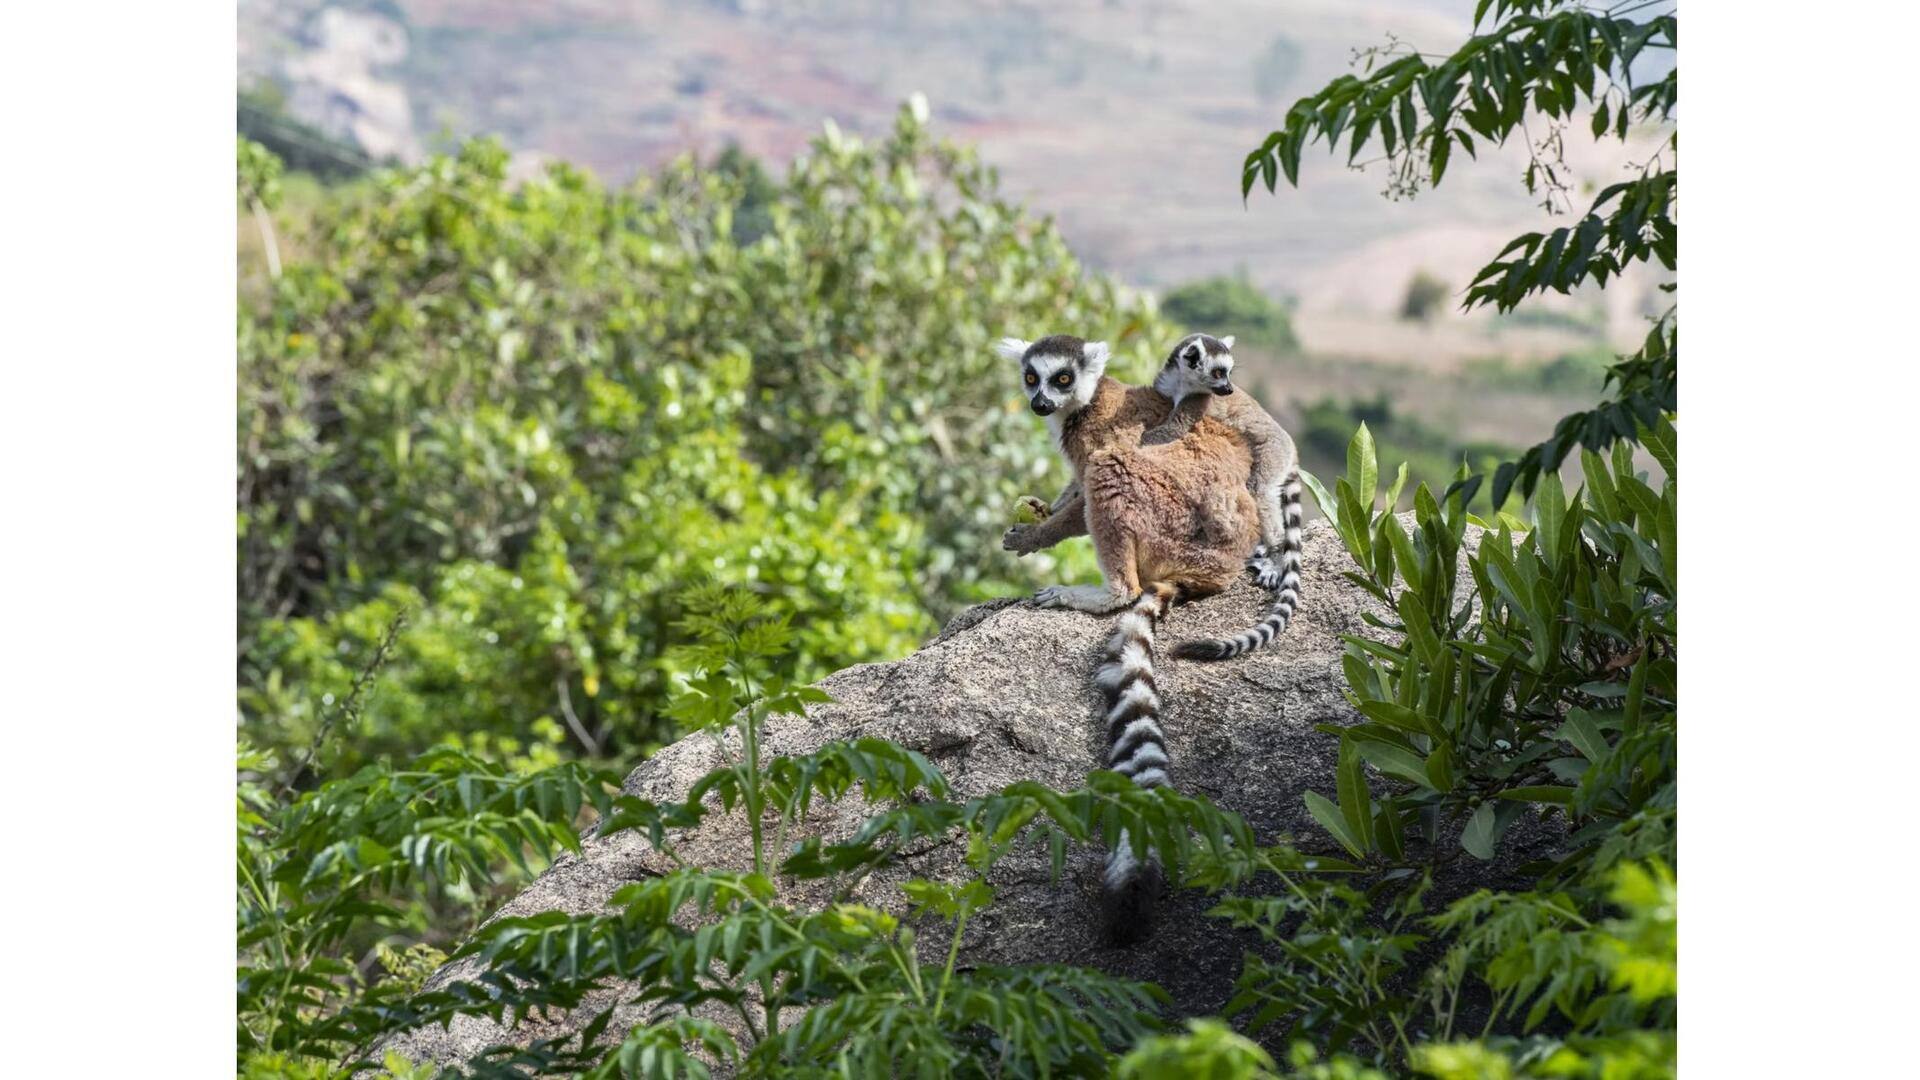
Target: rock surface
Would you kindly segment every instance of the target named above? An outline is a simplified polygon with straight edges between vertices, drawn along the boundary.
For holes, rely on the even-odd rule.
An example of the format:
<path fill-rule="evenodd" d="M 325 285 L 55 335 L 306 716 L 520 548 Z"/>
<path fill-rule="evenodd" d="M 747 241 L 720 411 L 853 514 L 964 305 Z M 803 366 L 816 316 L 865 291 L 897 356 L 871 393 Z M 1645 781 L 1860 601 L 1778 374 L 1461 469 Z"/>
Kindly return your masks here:
<path fill-rule="evenodd" d="M 1114 619 L 1031 607 L 1009 598 L 967 609 L 923 649 L 899 661 L 848 667 L 819 683 L 835 699 L 804 718 L 775 717 L 765 736 L 767 754 L 797 754 L 834 739 L 877 735 L 921 751 L 946 772 L 959 801 L 1025 778 L 1068 789 L 1080 785 L 1103 747 L 1091 674 Z M 1339 576 L 1349 563 L 1332 530 L 1318 521 L 1305 530 L 1304 606 L 1286 634 L 1262 652 L 1221 664 L 1173 661 L 1166 654 L 1170 642 L 1237 632 L 1261 616 L 1267 595 L 1248 585 L 1173 610 L 1160 629 L 1157 666 L 1175 785 L 1243 815 L 1263 844 L 1293 836 L 1303 851 L 1337 852 L 1302 806 L 1305 790 L 1333 791 L 1338 741 L 1314 725 L 1354 723 L 1358 715 L 1343 698 L 1340 634 L 1370 632 L 1360 616 L 1378 605 Z M 1228 998 L 1251 938 L 1203 915 L 1212 901 L 1194 893 L 1168 896 L 1153 936 L 1126 950 L 1104 942 L 1097 907 L 1100 852 L 1084 847 L 1072 853 L 1062 879 L 1052 880 L 1043 854 L 1019 850 L 998 864 L 992 877 L 1000 898 L 968 927 L 961 963 L 1069 962 L 1159 983 L 1183 1016 L 1217 1012 Z M 502 910 L 501 915 L 597 911 L 622 884 L 670 867 L 637 836 L 623 834 L 586 842 L 580 856 L 565 856 Z M 492 1044 L 561 1034 L 615 997 L 611 994 L 573 1017 L 504 1031 L 485 1019 L 463 1018 L 451 1028 L 416 1031 L 394 1045 L 412 1058 L 456 1062 Z M 658 800 L 676 799 L 723 758 L 704 733 L 672 744 L 642 763 L 624 781 L 627 792 Z M 1499 863 L 1454 860 L 1437 892 L 1450 895 L 1504 879 L 1513 867 L 1552 848 L 1553 830 L 1516 824 Z M 899 882 L 910 877 L 958 878 L 963 845 L 950 843 L 867 878 L 855 899 L 900 912 Z M 739 867 L 748 862 L 745 820 L 717 814 L 676 844 L 684 859 L 696 865 Z M 815 811 L 810 829 L 831 837 L 848 835 L 863 815 L 858 800 Z M 436 975 L 431 985 L 472 974 L 456 965 Z M 792 900 L 807 900 L 805 884 L 782 883 Z"/>

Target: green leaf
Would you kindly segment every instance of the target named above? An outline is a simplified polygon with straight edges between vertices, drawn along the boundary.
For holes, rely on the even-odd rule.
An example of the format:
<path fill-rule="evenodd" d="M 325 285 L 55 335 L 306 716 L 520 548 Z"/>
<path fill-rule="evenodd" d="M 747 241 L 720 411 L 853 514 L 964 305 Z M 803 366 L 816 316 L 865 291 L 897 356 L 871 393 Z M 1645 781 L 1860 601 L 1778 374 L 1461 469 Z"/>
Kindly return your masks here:
<path fill-rule="evenodd" d="M 1663 416 L 1653 430 L 1642 430 L 1642 441 L 1670 478 L 1677 475 L 1677 439 L 1674 426 Z"/>
<path fill-rule="evenodd" d="M 1444 793 L 1452 790 L 1455 783 L 1452 752 L 1446 743 L 1438 742 L 1426 759 L 1425 766 L 1430 785 L 1436 790 Z"/>
<path fill-rule="evenodd" d="M 1565 721 L 1555 734 L 1555 737 L 1572 745 L 1590 761 L 1596 763 L 1604 759 L 1611 751 L 1594 718 L 1584 709 L 1575 708 L 1570 710 Z"/>
<path fill-rule="evenodd" d="M 1373 506 L 1377 493 L 1377 453 L 1371 432 L 1363 421 L 1349 443 L 1347 453 L 1347 481 L 1365 511 L 1365 516 L 1370 521 Z"/>
<path fill-rule="evenodd" d="M 1390 514 L 1396 510 L 1398 500 L 1408 479 L 1408 466 L 1406 462 L 1402 462 L 1398 467 L 1397 474 L 1384 499 L 1382 504 L 1385 511 Z"/>
<path fill-rule="evenodd" d="M 1421 560 L 1408 535 L 1395 515 L 1388 513 L 1381 517 L 1381 526 L 1390 544 L 1402 578 L 1407 582 L 1409 588 L 1415 592 L 1424 593 L 1426 588 Z"/>
<path fill-rule="evenodd" d="M 1443 650 L 1441 642 L 1427 621 L 1428 617 L 1420 602 L 1420 594 L 1404 592 L 1397 598 L 1396 608 L 1407 630 L 1409 641 L 1420 658 L 1430 664 L 1437 662 Z"/>
<path fill-rule="evenodd" d="M 1343 817 L 1364 849 L 1371 849 L 1373 845 L 1372 828 L 1372 807 L 1361 758 L 1349 739 L 1342 741 L 1336 775 L 1338 796 Z"/>
<path fill-rule="evenodd" d="M 1304 800 L 1311 816 L 1351 854 L 1356 858 L 1364 858 L 1365 850 L 1346 822 L 1339 808 L 1323 796 L 1315 792 L 1305 792 Z"/>
<path fill-rule="evenodd" d="M 1542 473 L 1534 498 L 1534 515 L 1538 532 L 1536 543 L 1542 557 L 1552 567 L 1561 545 L 1563 524 L 1566 516 L 1566 502 L 1565 493 L 1556 471 L 1547 470 Z"/>
<path fill-rule="evenodd" d="M 1391 860 L 1398 861 L 1404 857 L 1404 841 L 1401 817 L 1397 804 L 1391 799 L 1380 804 L 1374 825 L 1374 836 L 1383 853 Z"/>
<path fill-rule="evenodd" d="M 1316 477 L 1302 468 L 1298 474 L 1304 486 L 1312 496 L 1321 515 L 1329 521 L 1338 521 L 1336 502 Z"/>
<path fill-rule="evenodd" d="M 1497 798 L 1515 801 L 1535 803 L 1543 803 L 1561 806 L 1570 806 L 1574 790 L 1572 787 L 1552 785 L 1518 787 L 1504 790 L 1497 794 Z"/>
<path fill-rule="evenodd" d="M 1406 706 L 1384 701 L 1363 700 L 1359 704 L 1360 711 L 1370 719 L 1415 734 L 1433 734 L 1425 717 Z"/>
<path fill-rule="evenodd" d="M 1462 847 L 1470 854 L 1481 860 L 1491 860 L 1494 856 L 1495 820 L 1495 808 L 1491 802 L 1483 802 L 1470 817 L 1461 836 Z"/>
<path fill-rule="evenodd" d="M 1427 773 L 1425 762 L 1417 753 L 1381 740 L 1348 735 L 1359 755 L 1385 773 L 1424 788 L 1433 788 L 1432 783 Z"/>

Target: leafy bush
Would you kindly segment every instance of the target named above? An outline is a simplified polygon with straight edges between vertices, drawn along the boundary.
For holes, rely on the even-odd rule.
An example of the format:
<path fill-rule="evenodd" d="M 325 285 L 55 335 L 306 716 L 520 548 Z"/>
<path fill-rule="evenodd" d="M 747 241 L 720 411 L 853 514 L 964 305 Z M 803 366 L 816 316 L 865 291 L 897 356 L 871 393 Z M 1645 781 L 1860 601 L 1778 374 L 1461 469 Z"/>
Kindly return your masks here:
<path fill-rule="evenodd" d="M 363 174 L 374 166 L 374 160 L 357 146 L 332 136 L 286 112 L 284 94 L 278 86 L 268 81 L 238 91 L 236 98 L 237 131 L 243 139 L 256 144 L 292 169 L 326 180 L 345 180 Z"/>
<path fill-rule="evenodd" d="M 491 141 L 379 179 L 371 191 L 320 212 L 324 249 L 276 281 L 269 304 L 240 311 L 239 500 L 242 707 L 250 736 L 268 750 L 304 746 L 396 610 L 412 611 L 378 695 L 341 751 L 346 769 L 373 755 L 415 753 L 455 732 L 522 738 L 545 716 L 590 754 L 643 748 L 671 731 L 660 722 L 670 680 L 667 597 L 707 576 L 756 589 L 794 612 L 799 638 L 787 674 L 799 678 L 905 651 L 965 600 L 1022 587 L 1046 569 L 998 551 L 1005 507 L 1015 495 L 1064 482 L 1063 469 L 1007 385 L 988 342 L 1012 329 L 1067 328 L 1116 341 L 1119 372 L 1148 373 L 1171 333 L 1104 279 L 1085 275 L 1054 231 L 1001 200 L 973 154 L 928 139 L 917 107 L 905 108 L 891 137 L 871 146 L 828 132 L 771 195 L 735 164 L 707 170 L 685 161 L 628 191 L 610 192 L 564 165 L 518 187 L 506 181 L 507 154 Z M 757 240 L 733 228 L 741 209 L 766 218 Z"/>
<path fill-rule="evenodd" d="M 1425 270 L 1416 272 L 1409 280 L 1399 314 L 1403 320 L 1427 322 L 1437 315 L 1450 296 L 1451 290 L 1445 282 Z"/>
<path fill-rule="evenodd" d="M 797 640 L 786 617 L 765 617 L 752 594 L 709 586 L 689 593 L 680 662 L 692 673 L 673 710 L 691 728 L 722 733 L 739 754 L 670 803 L 612 794 L 613 777 L 574 764 L 511 776 L 456 751 L 434 751 L 403 770 L 379 764 L 292 798 L 249 777 L 270 770 L 259 756 L 244 757 L 239 820 L 241 1073 L 331 1076 L 379 1064 L 370 1056 L 385 1036 L 462 1015 L 483 1015 L 510 1024 L 537 1009 L 577 1009 L 592 991 L 625 982 L 647 1019 L 620 1033 L 606 1007 L 578 1035 L 486 1050 L 470 1064 L 483 1075 L 704 1076 L 715 1059 L 748 1076 L 805 1075 L 829 1067 L 882 1076 L 898 1061 L 915 1060 L 919 1075 L 1099 1075 L 1139 1039 L 1162 1030 L 1155 987 L 1062 966 L 956 967 L 959 943 L 969 920 L 994 902 L 987 871 L 1019 843 L 1051 849 L 1057 873 L 1067 844 L 1133 835 L 1172 868 L 1238 866 L 1255 847 L 1245 823 L 1198 798 L 1138 788 L 1121 775 L 1098 771 L 1080 791 L 1061 793 L 1024 781 L 960 804 L 942 774 L 919 754 L 877 739 L 830 743 L 805 756 L 765 756 L 759 730 L 772 714 L 799 714 L 825 695 L 779 677 L 779 655 Z M 589 804 L 601 812 L 600 834 L 634 831 L 676 861 L 672 834 L 717 814 L 741 814 L 753 839 L 742 868 L 681 867 L 619 889 L 606 912 L 495 919 L 449 957 L 482 961 L 481 972 L 422 990 L 422 973 L 442 956 L 416 940 L 423 905 L 469 900 L 578 841 L 572 823 Z M 907 850 L 960 836 L 971 876 L 960 882 L 906 881 L 898 899 L 908 919 L 847 900 L 854 886 Z M 858 797 L 873 811 L 849 837 L 786 841 L 817 804 Z M 828 900 L 798 909 L 780 901 L 775 881 L 823 881 Z M 943 966 L 923 967 L 915 942 L 926 932 L 946 934 Z M 377 957 L 385 977 L 371 978 L 350 956 Z"/>
<path fill-rule="evenodd" d="M 325 1065 L 366 1047 L 441 954 L 436 947 L 471 928 L 504 884 L 524 879 L 558 849 L 579 847 L 572 823 L 587 804 L 607 809 L 618 778 L 572 763 L 516 775 L 456 750 L 431 751 L 402 770 L 375 765 L 292 799 L 265 779 L 276 772 L 270 757 L 243 747 L 239 757 L 237 874 L 239 959 L 236 966 L 239 1072 L 244 1075 L 334 1075 Z M 429 939 L 396 951 L 384 939 L 432 927 Z"/>
<path fill-rule="evenodd" d="M 1677 66 L 1650 82 L 1635 83 L 1632 65 L 1649 49 L 1672 52 L 1677 43 L 1677 13 L 1647 5 L 1601 10 L 1557 0 L 1480 0 L 1475 9 L 1475 35 L 1451 54 L 1434 55 L 1400 42 L 1359 52 L 1364 74 L 1343 76 L 1289 107 L 1284 128 L 1272 132 L 1244 160 L 1241 183 L 1244 196 L 1261 183 L 1272 193 L 1281 177 L 1296 184 L 1301 154 L 1316 140 L 1335 152 L 1344 138 L 1352 164 L 1377 136 L 1386 154 L 1389 195 L 1408 197 L 1444 179 L 1455 145 L 1476 156 L 1476 138 L 1499 145 L 1518 132 L 1530 149 L 1524 183 L 1550 211 L 1569 210 L 1575 188 L 1560 151 L 1583 98 L 1592 110 L 1584 125 L 1594 138 L 1626 138 L 1631 126 L 1653 127 L 1663 138 L 1633 178 L 1602 187 L 1576 224 L 1518 236 L 1476 274 L 1466 291 L 1464 307 L 1489 305 L 1502 314 L 1548 289 L 1564 294 L 1589 281 L 1601 287 L 1632 264 L 1656 262 L 1668 272 L 1677 269 L 1677 132 L 1671 129 L 1677 103 Z M 1493 500 L 1502 504 L 1512 484 L 1528 496 L 1544 473 L 1557 469 L 1575 446 L 1599 452 L 1677 408 L 1677 320 L 1671 308 L 1654 323 L 1640 349 L 1609 367 L 1607 380 L 1615 395 L 1596 407 L 1561 419 L 1551 436 L 1494 472 Z M 1538 141 L 1522 127 L 1528 115 L 1542 114 L 1548 133 Z"/>
<path fill-rule="evenodd" d="M 1398 640 L 1349 639 L 1344 666 L 1352 700 L 1368 721 L 1341 732 L 1343 760 L 1366 761 L 1411 787 L 1375 807 L 1354 768 L 1341 772 L 1340 816 L 1317 815 L 1353 854 L 1400 857 L 1404 824 L 1424 828 L 1428 844 L 1451 815 L 1465 819 L 1460 842 L 1476 858 L 1490 858 L 1504 830 L 1531 804 L 1564 810 L 1576 827 L 1574 853 L 1557 873 L 1606 871 L 1622 858 L 1672 857 L 1673 760 L 1676 689 L 1676 451 L 1673 427 L 1665 421 L 1641 437 L 1668 475 L 1658 492 L 1633 470 L 1630 444 L 1617 443 L 1610 463 L 1589 451 L 1582 456 L 1587 483 L 1580 496 L 1568 501 L 1555 474 L 1542 478 L 1528 528 L 1506 515 L 1470 554 L 1462 546 L 1470 521 L 1457 488 L 1441 503 L 1422 483 L 1415 492 L 1412 531 L 1390 509 L 1375 511 L 1378 476 L 1371 436 L 1363 425 L 1350 447 L 1348 472 L 1331 495 L 1315 480 L 1308 483 L 1357 567 L 1346 576 L 1395 612 Z M 1457 604 L 1462 553 L 1475 592 Z M 1403 464 L 1385 499 L 1390 508 L 1408 475 Z"/>
<path fill-rule="evenodd" d="M 1462 372 L 1466 377 L 1489 386 L 1542 392 L 1590 395 L 1599 393 L 1605 386 L 1608 371 L 1615 359 L 1612 353 L 1598 346 L 1587 349 L 1562 353 L 1543 363 L 1521 363 L 1502 357 L 1485 357 L 1467 361 Z"/>
<path fill-rule="evenodd" d="M 1341 402 L 1327 397 L 1302 408 L 1302 424 L 1296 434 L 1304 468 L 1312 470 L 1345 461 L 1348 442 L 1357 426 L 1365 426 L 1391 454 L 1407 462 L 1411 479 L 1438 481 L 1451 477 L 1463 461 L 1480 470 L 1490 469 L 1510 456 L 1513 448 L 1493 442 L 1462 440 L 1394 407 L 1392 397 L 1384 391 L 1372 398 Z M 1491 509 L 1486 494 L 1478 493 L 1470 507 L 1490 515 Z"/>
<path fill-rule="evenodd" d="M 1244 276 L 1226 277 L 1222 276 L 1183 284 L 1166 292 L 1160 301 L 1162 313 L 1176 325 L 1178 334 L 1197 331 L 1236 336 L 1237 342 L 1281 352 L 1293 352 L 1299 348 L 1286 307 L 1258 289 Z"/>
<path fill-rule="evenodd" d="M 1606 369 L 1614 399 L 1562 419 L 1550 438 L 1484 476 L 1463 467 L 1445 491 L 1416 487 L 1410 523 L 1393 512 L 1409 475 L 1404 463 L 1379 506 L 1379 466 L 1370 431 L 1362 424 L 1334 490 L 1308 483 L 1354 563 L 1345 576 L 1388 608 L 1367 635 L 1347 635 L 1344 674 L 1361 723 L 1326 729 L 1341 740 L 1334 793 L 1309 792 L 1307 809 L 1337 843 L 1390 888 L 1364 896 L 1335 883 L 1299 882 L 1277 901 L 1227 901 L 1221 910 L 1279 947 L 1280 961 L 1249 956 L 1234 1011 L 1255 1010 L 1249 1024 L 1318 1022 L 1335 1048 L 1346 1043 L 1445 1080 L 1521 1076 L 1672 1077 L 1675 1068 L 1674 865 L 1677 648 L 1676 442 L 1677 333 L 1672 309 L 1656 320 L 1640 350 Z M 1347 143 L 1351 162 L 1377 134 L 1387 154 L 1390 194 L 1407 195 L 1445 176 L 1452 147 L 1504 141 L 1535 110 L 1551 125 L 1528 166 L 1526 184 L 1555 208 L 1572 190 L 1556 152 L 1581 98 L 1592 104 L 1591 134 L 1624 138 L 1631 123 L 1666 125 L 1677 103 L 1677 71 L 1635 86 L 1630 65 L 1645 48 L 1673 48 L 1677 16 L 1638 7 L 1616 14 L 1550 0 L 1483 0 L 1474 19 L 1493 22 L 1456 51 L 1436 57 L 1398 44 L 1364 53 L 1365 75 L 1344 77 L 1290 107 L 1285 125 L 1246 157 L 1242 190 L 1294 181 L 1308 142 Z M 1473 279 L 1465 302 L 1507 312 L 1537 292 L 1606 281 L 1637 260 L 1677 264 L 1672 134 L 1634 179 L 1604 188 L 1576 226 L 1518 237 Z M 1456 855 L 1492 859 L 1515 820 L 1535 812 L 1566 817 L 1566 850 L 1523 891 L 1474 893 L 1429 916 L 1420 907 L 1428 869 Z M 1514 488 L 1534 501 L 1530 523 L 1502 513 L 1489 523 L 1466 509 L 1483 485 L 1500 507 Z M 1667 474 L 1658 491 L 1632 467 L 1634 445 L 1645 445 Z M 1585 486 L 1569 500 L 1557 469 L 1578 445 Z M 1479 1032 L 1459 1031 L 1462 1002 L 1479 995 L 1487 1002 Z"/>

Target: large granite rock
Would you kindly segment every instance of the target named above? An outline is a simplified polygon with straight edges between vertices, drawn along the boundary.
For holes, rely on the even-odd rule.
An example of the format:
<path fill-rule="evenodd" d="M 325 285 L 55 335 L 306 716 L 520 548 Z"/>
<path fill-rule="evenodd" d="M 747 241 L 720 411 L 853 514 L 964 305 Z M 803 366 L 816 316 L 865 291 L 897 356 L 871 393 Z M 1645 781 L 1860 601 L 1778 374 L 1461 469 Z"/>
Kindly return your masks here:
<path fill-rule="evenodd" d="M 806 718 L 774 718 L 765 734 L 766 753 L 797 755 L 833 739 L 878 735 L 922 752 L 943 769 L 961 800 L 1027 778 L 1068 789 L 1081 783 L 1103 746 L 1091 675 L 1113 619 L 1037 608 L 1009 598 L 967 609 L 928 645 L 905 659 L 839 670 L 819 684 L 835 699 Z M 1163 695 L 1174 783 L 1245 817 L 1263 844 L 1292 836 L 1304 851 L 1338 852 L 1303 808 L 1303 791 L 1333 792 L 1338 740 L 1314 725 L 1352 723 L 1359 717 L 1342 696 L 1340 634 L 1370 632 L 1360 615 L 1379 606 L 1340 576 L 1349 561 L 1330 528 L 1318 521 L 1305 530 L 1304 606 L 1288 632 L 1261 653 L 1216 665 L 1170 660 L 1167 644 L 1195 636 L 1219 637 L 1245 628 L 1262 614 L 1267 595 L 1248 585 L 1173 610 L 1160 629 L 1156 679 Z M 1101 931 L 1098 903 L 1099 851 L 1082 847 L 1056 882 L 1042 852 L 1015 852 L 994 869 L 998 902 L 968 926 L 961 963 L 1067 962 L 1158 982 L 1183 1015 L 1217 1012 L 1226 1000 L 1252 938 L 1202 914 L 1212 902 L 1203 895 L 1177 893 L 1164 900 L 1156 932 L 1130 949 L 1110 947 Z M 670 867 L 636 835 L 589 840 L 579 856 L 565 856 L 501 911 L 525 916 L 545 910 L 594 911 L 622 884 Z M 482 1018 L 415 1032 L 395 1045 L 409 1056 L 454 1062 L 494 1043 L 559 1035 L 593 1014 L 584 1008 L 578 1016 L 522 1026 L 510 1034 Z M 638 766 L 624 782 L 628 792 L 656 800 L 675 799 L 723 759 L 710 734 L 674 742 Z M 1440 896 L 1505 879 L 1515 864 L 1550 850 L 1556 831 L 1518 822 L 1498 863 L 1453 859 L 1439 883 Z M 902 911 L 898 883 L 910 877 L 960 877 L 963 844 L 950 841 L 867 878 L 855 897 L 862 902 Z M 740 867 L 751 862 L 744 818 L 716 815 L 676 843 L 681 856 L 697 865 Z M 858 800 L 816 810 L 808 828 L 832 838 L 849 834 L 863 815 Z M 810 900 L 810 883 L 785 883 L 794 901 Z M 433 985 L 472 973 L 456 965 L 436 975 Z M 943 951 L 945 934 L 926 934 L 922 947 Z"/>

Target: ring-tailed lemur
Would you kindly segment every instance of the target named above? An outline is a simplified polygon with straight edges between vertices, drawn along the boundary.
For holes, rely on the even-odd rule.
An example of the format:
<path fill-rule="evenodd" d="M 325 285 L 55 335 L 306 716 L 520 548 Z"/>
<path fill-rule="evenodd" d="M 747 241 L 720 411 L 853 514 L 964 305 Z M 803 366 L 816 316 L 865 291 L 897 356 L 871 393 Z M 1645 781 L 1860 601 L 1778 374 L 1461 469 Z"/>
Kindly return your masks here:
<path fill-rule="evenodd" d="M 1176 342 L 1152 387 L 1173 404 L 1165 419 L 1142 435 L 1145 445 L 1160 445 L 1180 441 L 1202 415 L 1220 422 L 1245 442 L 1253 463 L 1247 484 L 1256 501 L 1261 536 L 1246 563 L 1259 585 L 1278 594 L 1263 621 L 1232 639 L 1193 641 L 1176 646 L 1176 657 L 1220 661 L 1262 647 L 1285 630 L 1298 609 L 1301 584 L 1301 493 L 1297 451 L 1288 433 L 1248 394 L 1234 394 L 1232 336 L 1219 338 L 1196 332 Z M 1085 519 L 1074 499 L 1078 492 L 1078 479 L 1068 485 L 1042 522 L 1009 528 L 1002 545 L 1023 555 L 1086 532 Z"/>
<path fill-rule="evenodd" d="M 1153 625 L 1177 595 L 1206 595 L 1228 587 L 1242 570 L 1242 556 L 1258 538 L 1258 512 L 1247 485 L 1253 462 L 1245 441 L 1214 419 L 1202 416 L 1179 442 L 1142 446 L 1142 435 L 1165 418 L 1169 400 L 1150 388 L 1129 386 L 1103 375 L 1109 352 L 1105 344 L 1057 334 L 1032 343 L 1006 338 L 995 348 L 1004 357 L 1018 360 L 1032 411 L 1045 417 L 1082 490 L 1036 529 L 1063 518 L 1080 518 L 1092 539 L 1105 581 L 1103 586 L 1053 586 L 1036 593 L 1036 604 L 1101 614 L 1132 606 L 1117 628 L 1096 678 L 1106 699 L 1109 730 L 1108 765 L 1146 788 L 1165 783 L 1167 762 L 1152 664 Z M 1158 867 L 1135 859 L 1125 836 L 1107 855 L 1103 886 L 1113 936 L 1126 941 L 1145 931 L 1159 880 Z"/>
<path fill-rule="evenodd" d="M 1301 530 L 1302 511 L 1298 456 L 1289 434 L 1248 394 L 1234 394 L 1232 336 L 1221 338 L 1195 332 L 1176 344 L 1155 380 L 1154 388 L 1176 403 L 1167 421 L 1148 435 L 1148 439 L 1179 439 L 1199 414 L 1218 420 L 1247 441 L 1254 462 L 1248 484 L 1254 495 L 1260 519 L 1260 542 L 1247 562 L 1260 585 L 1277 593 L 1267 614 L 1261 621 L 1233 639 L 1185 641 L 1174 648 L 1175 657 L 1210 661 L 1227 659 L 1261 648 L 1284 631 L 1296 613 L 1300 597 L 1302 557 Z"/>

